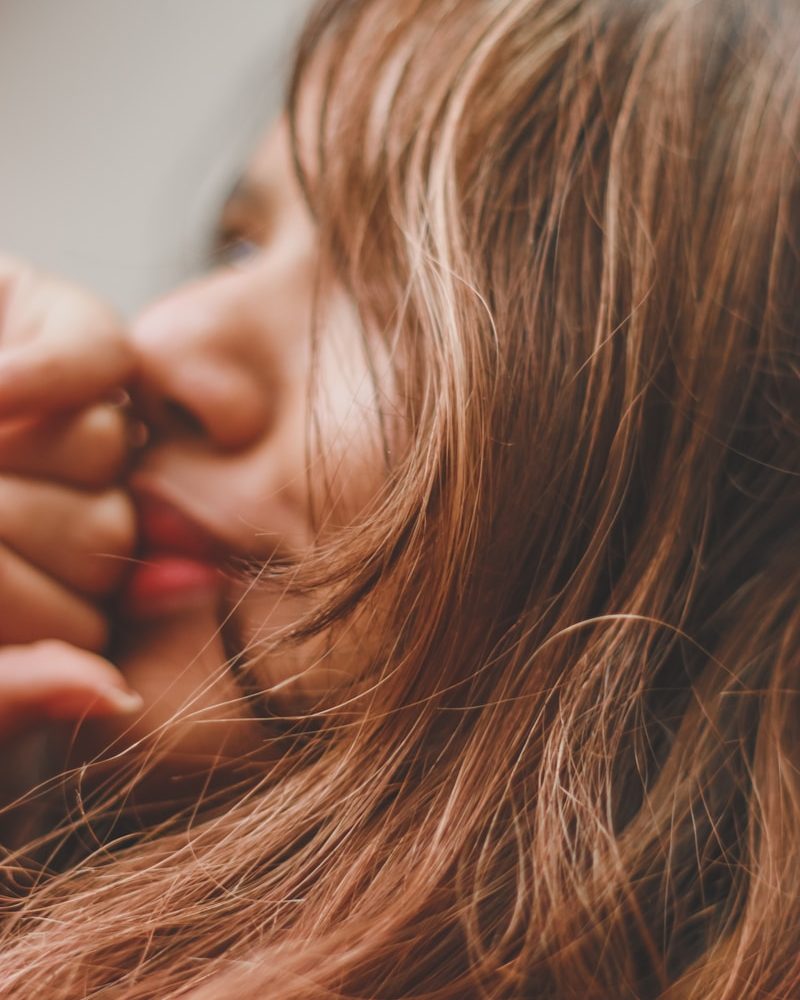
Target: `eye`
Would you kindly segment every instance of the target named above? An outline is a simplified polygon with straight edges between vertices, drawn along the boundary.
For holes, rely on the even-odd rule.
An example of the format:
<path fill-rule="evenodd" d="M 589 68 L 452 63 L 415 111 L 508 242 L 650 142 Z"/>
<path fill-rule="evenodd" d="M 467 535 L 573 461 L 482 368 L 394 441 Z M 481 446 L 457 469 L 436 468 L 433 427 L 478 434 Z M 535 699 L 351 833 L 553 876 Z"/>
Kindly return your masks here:
<path fill-rule="evenodd" d="M 255 241 L 240 233 L 231 232 L 219 234 L 212 256 L 212 262 L 215 267 L 228 267 L 235 268 L 243 266 L 254 258 L 261 250 L 261 246 Z"/>

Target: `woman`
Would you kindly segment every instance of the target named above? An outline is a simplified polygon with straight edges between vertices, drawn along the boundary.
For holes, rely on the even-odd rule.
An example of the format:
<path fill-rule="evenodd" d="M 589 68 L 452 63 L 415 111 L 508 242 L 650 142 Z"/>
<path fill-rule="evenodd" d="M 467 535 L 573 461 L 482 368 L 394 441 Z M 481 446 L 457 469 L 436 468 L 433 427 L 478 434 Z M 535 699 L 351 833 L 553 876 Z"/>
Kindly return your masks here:
<path fill-rule="evenodd" d="M 21 525 L 13 547 L 75 602 L 45 631 L 42 609 L 2 655 L 72 692 L 69 717 L 106 716 L 81 725 L 76 759 L 97 761 L 58 780 L 69 808 L 57 831 L 9 854 L 1 977 L 4 997 L 415 997 L 676 998 L 794 997 L 800 988 L 800 813 L 798 707 L 798 248 L 800 244 L 800 17 L 793 0 L 506 0 L 326 2 L 311 21 L 301 45 L 286 120 L 264 143 L 222 217 L 223 266 L 148 310 L 127 335 L 96 310 L 48 336 L 52 311 L 4 327 L 23 341 L 0 369 L 6 414 L 70 409 L 76 436 L 106 420 L 106 464 L 80 480 L 81 500 L 117 504 L 100 550 L 138 559 L 129 575 L 87 558 L 63 560 Z M 150 435 L 120 492 L 112 483 L 126 459 L 122 418 L 105 401 L 122 386 Z M 62 441 L 21 471 L 60 481 L 83 465 Z M 95 597 L 113 594 L 110 645 Z M 143 701 L 109 694 L 119 670 Z M 44 434 L 42 420 L 16 424 L 16 434 Z M 24 703 L 52 713 L 53 697 Z M 62 374 L 45 392 L 43 371 Z"/>

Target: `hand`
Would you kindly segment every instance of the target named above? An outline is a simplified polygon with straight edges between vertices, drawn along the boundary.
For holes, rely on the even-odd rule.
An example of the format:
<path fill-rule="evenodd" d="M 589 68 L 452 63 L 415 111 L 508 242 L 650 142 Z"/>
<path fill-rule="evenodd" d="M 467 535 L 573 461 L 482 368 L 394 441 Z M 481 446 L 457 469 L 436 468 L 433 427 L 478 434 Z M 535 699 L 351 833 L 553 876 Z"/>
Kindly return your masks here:
<path fill-rule="evenodd" d="M 79 408 L 102 397 L 109 389 L 125 384 L 134 370 L 133 354 L 116 314 L 85 291 L 58 279 L 42 275 L 15 259 L 0 254 L 0 418 Z"/>
<path fill-rule="evenodd" d="M 127 457 L 127 428 L 120 408 L 98 403 L 80 411 L 0 424 L 0 645 L 56 638 L 95 652 L 101 650 L 107 642 L 107 622 L 100 603 L 113 591 L 128 568 L 135 540 L 135 518 L 131 500 L 115 483 Z M 4 363 L 0 338 L 0 372 Z"/>
<path fill-rule="evenodd" d="M 128 687 L 117 669 L 101 657 L 57 641 L 49 641 L 20 646 L 9 646 L 0 650 L 0 746 L 41 722 L 136 714 L 142 707 L 142 698 Z"/>
<path fill-rule="evenodd" d="M 70 716 L 114 710 L 114 698 L 107 692 L 126 688 L 113 666 L 86 651 L 99 651 L 106 645 L 108 628 L 101 601 L 117 586 L 135 542 L 135 519 L 131 500 L 116 484 L 129 450 L 126 422 L 120 408 L 105 401 L 132 376 L 135 362 L 118 318 L 94 298 L 64 282 L 40 275 L 16 260 L 0 257 L 0 646 L 0 721 L 0 736 L 14 728 L 6 716 L 13 706 L 29 706 L 22 715 L 49 717 L 69 709 Z"/>

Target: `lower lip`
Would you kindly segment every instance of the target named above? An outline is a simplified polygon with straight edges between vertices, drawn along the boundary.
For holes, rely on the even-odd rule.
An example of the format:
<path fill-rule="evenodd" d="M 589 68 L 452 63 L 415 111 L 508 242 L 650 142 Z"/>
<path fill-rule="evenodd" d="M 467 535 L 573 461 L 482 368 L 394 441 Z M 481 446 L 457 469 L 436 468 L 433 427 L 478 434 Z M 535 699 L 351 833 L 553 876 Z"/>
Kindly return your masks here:
<path fill-rule="evenodd" d="M 125 617 L 136 620 L 152 619 L 178 613 L 206 603 L 218 595 L 221 581 L 219 570 L 211 564 L 190 558 L 171 555 L 155 555 L 138 565 L 129 579 L 123 593 L 120 608 Z"/>

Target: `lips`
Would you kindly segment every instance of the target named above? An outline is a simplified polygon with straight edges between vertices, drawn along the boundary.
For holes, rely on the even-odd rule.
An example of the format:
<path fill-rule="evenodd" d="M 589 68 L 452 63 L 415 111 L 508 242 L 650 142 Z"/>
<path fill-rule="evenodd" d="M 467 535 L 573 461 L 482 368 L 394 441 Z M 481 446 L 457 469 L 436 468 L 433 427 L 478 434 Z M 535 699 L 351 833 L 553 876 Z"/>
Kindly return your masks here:
<path fill-rule="evenodd" d="M 219 545 L 210 533 L 176 507 L 167 501 L 151 495 L 137 495 L 136 499 L 139 521 L 141 542 L 144 549 L 155 552 L 168 552 L 205 562 L 217 562 L 221 554 Z"/>
<path fill-rule="evenodd" d="M 134 620 L 145 620 L 167 616 L 216 600 L 222 584 L 220 565 L 223 553 L 221 547 L 211 534 L 177 507 L 162 498 L 147 494 L 137 494 L 135 498 L 139 520 L 140 548 L 134 569 L 121 595 L 120 610 L 124 617 Z"/>

